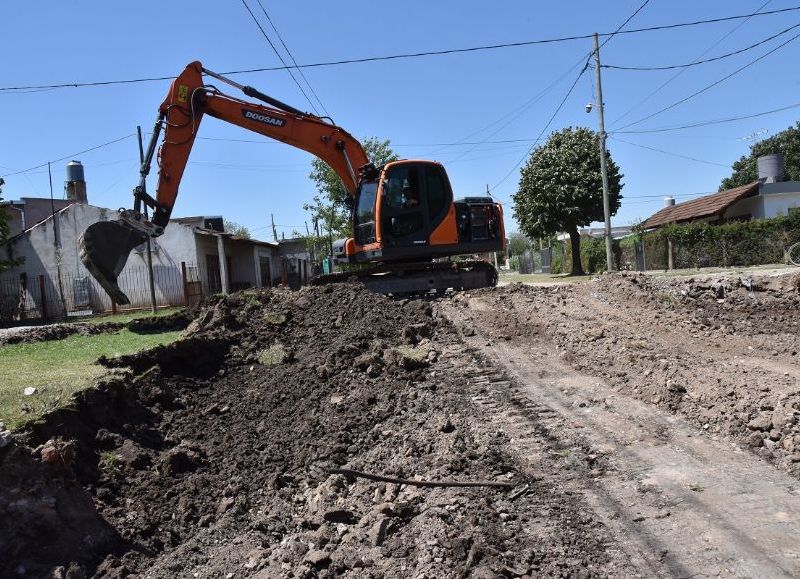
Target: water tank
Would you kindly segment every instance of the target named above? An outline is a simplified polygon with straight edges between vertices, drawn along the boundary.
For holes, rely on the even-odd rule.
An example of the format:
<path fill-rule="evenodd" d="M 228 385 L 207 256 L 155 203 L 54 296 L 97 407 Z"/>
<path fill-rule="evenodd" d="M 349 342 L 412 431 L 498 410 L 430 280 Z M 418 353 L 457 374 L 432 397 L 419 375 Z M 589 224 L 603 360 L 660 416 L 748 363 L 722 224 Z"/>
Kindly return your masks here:
<path fill-rule="evenodd" d="M 782 181 L 784 178 L 784 158 L 781 153 L 759 156 L 757 160 L 758 178 L 759 182 L 764 183 L 773 183 Z"/>
<path fill-rule="evenodd" d="M 73 182 L 81 181 L 85 181 L 84 174 L 84 169 L 80 161 L 72 160 L 67 164 L 66 169 L 66 180 Z"/>
<path fill-rule="evenodd" d="M 86 184 L 84 174 L 84 169 L 80 161 L 72 160 L 66 165 L 65 197 L 69 200 L 80 203 L 88 203 Z"/>
<path fill-rule="evenodd" d="M 670 207 L 675 205 L 675 201 L 674 197 L 669 196 L 664 198 L 664 206 L 666 207 Z"/>

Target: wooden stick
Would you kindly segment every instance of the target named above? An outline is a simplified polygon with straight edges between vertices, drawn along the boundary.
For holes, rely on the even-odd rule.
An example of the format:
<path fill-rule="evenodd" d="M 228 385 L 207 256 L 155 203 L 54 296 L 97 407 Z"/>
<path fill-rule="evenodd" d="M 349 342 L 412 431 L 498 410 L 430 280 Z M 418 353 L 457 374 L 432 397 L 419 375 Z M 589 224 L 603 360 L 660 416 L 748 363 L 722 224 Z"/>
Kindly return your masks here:
<path fill-rule="evenodd" d="M 376 481 L 425 487 L 492 487 L 508 489 L 512 489 L 516 486 L 511 483 L 488 481 L 429 481 L 397 478 L 367 473 L 350 469 L 342 468 L 332 468 L 327 470 L 329 474 L 341 474 L 348 477 L 359 478 L 363 478 Z"/>

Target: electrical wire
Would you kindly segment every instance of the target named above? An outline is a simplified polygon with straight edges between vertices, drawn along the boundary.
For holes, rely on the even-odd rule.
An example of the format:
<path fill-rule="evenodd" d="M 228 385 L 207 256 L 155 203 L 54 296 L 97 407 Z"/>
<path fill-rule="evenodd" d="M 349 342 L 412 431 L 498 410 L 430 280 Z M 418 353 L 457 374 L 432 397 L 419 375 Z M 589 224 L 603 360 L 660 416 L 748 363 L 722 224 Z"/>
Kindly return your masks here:
<path fill-rule="evenodd" d="M 766 111 L 744 115 L 714 120 L 703 121 L 682 125 L 658 128 L 626 131 L 622 130 L 612 131 L 608 132 L 609 135 L 622 134 L 641 134 L 665 132 L 681 130 L 712 125 L 727 123 L 759 117 L 800 107 L 800 103 L 796 103 L 790 105 Z"/>
<path fill-rule="evenodd" d="M 582 76 L 590 66 L 592 52 L 586 58 L 585 64 L 568 91 L 536 139 L 523 156 L 502 179 L 487 191 L 489 194 L 506 180 L 524 161 L 529 156 L 564 105 Z M 621 29 L 627 24 L 648 4 L 650 0 L 645 0 L 623 23 L 619 25 L 615 31 L 600 45 L 603 46 L 617 34 L 620 33 Z"/>
<path fill-rule="evenodd" d="M 796 24 L 769 37 L 749 46 L 712 58 L 677 65 L 640 67 L 638 66 L 624 66 L 603 64 L 600 68 L 605 68 L 630 71 L 660 71 L 687 68 L 718 61 L 749 51 L 785 34 L 790 31 L 799 27 L 800 24 Z"/>
<path fill-rule="evenodd" d="M 645 0 L 621 25 L 600 44 L 600 49 L 607 43 L 616 35 L 620 33 L 621 29 L 631 21 L 651 0 Z"/>
<path fill-rule="evenodd" d="M 786 46 L 800 37 L 800 34 L 797 34 L 753 60 L 725 76 L 695 92 L 673 103 L 637 120 L 622 126 L 620 130 L 639 124 L 676 107 L 713 88 L 743 71 Z"/>
<path fill-rule="evenodd" d="M 325 114 L 330 118 L 330 114 L 316 92 L 303 72 L 302 68 L 298 68 L 298 64 L 294 57 L 268 13 L 262 4 L 261 0 L 257 0 L 257 2 L 274 32 L 278 38 L 281 44 L 307 86 Z"/>
<path fill-rule="evenodd" d="M 132 133 L 122 137 L 94 146 L 81 151 L 69 154 L 57 159 L 51 160 L 26 169 L 0 175 L 3 178 L 20 174 L 23 174 L 47 166 L 48 163 L 54 163 L 62 161 L 111 145 L 132 137 L 135 135 Z"/>
<path fill-rule="evenodd" d="M 259 29 L 266 40 L 293 80 L 314 111 L 317 116 L 320 116 L 320 112 L 316 107 L 293 73 L 291 67 L 289 67 L 260 23 L 253 12 L 247 4 L 245 0 L 240 0 Z"/>
<path fill-rule="evenodd" d="M 284 70 L 334 66 L 361 63 L 433 56 L 473 52 L 527 46 L 591 39 L 593 34 L 577 35 L 526 41 L 441 50 L 368 57 L 302 64 L 294 66 L 265 67 L 225 71 L 219 74 L 231 75 Z M 618 31 L 610 33 L 598 33 L 602 37 L 668 30 L 752 18 L 758 16 L 765 16 L 800 11 L 800 5 L 763 12 L 759 12 L 679 23 Z M 75 82 L 57 84 L 8 87 L 0 87 L 0 92 L 46 89 L 70 88 L 124 84 L 169 80 L 174 80 L 174 75 L 169 76 L 149 77 L 131 79 L 85 82 L 81 83 Z"/>
<path fill-rule="evenodd" d="M 652 151 L 675 157 L 689 160 L 705 164 L 723 167 L 730 168 L 730 164 L 727 164 L 710 161 L 705 160 L 677 153 L 672 152 L 641 144 L 610 136 L 609 138 L 615 141 L 627 144 L 633 146 Z"/>
<path fill-rule="evenodd" d="M 648 95 L 629 108 L 625 112 L 610 123 L 611 128 L 617 124 L 645 103 L 684 73 L 688 69 L 679 69 L 678 71 Z M 695 58 L 701 59 L 748 22 L 752 18 L 752 14 L 740 22 L 717 40 L 702 53 Z M 757 14 L 773 1 L 767 0 L 754 12 Z"/>
<path fill-rule="evenodd" d="M 580 59 L 570 68 L 541 91 L 533 96 L 521 106 L 504 115 L 494 123 L 485 127 L 480 132 L 502 121 L 507 118 L 507 120 L 483 139 L 472 143 L 472 147 L 462 152 L 448 163 L 458 161 L 482 144 L 488 143 L 490 139 L 517 119 L 531 107 L 537 103 L 543 98 L 565 78 L 583 63 L 586 57 L 583 54 Z M 477 133 L 471 133 L 467 138 Z"/>
<path fill-rule="evenodd" d="M 551 116 L 546 124 L 542 129 L 536 139 L 526 152 L 514 166 L 506 173 L 504 177 L 493 186 L 489 188 L 489 192 L 493 191 L 500 185 L 506 181 L 531 153 L 534 149 L 552 123 L 556 116 L 560 111 L 573 91 L 578 82 L 588 68 L 590 56 L 589 54 L 585 64 L 577 76 L 567 92 Z"/>

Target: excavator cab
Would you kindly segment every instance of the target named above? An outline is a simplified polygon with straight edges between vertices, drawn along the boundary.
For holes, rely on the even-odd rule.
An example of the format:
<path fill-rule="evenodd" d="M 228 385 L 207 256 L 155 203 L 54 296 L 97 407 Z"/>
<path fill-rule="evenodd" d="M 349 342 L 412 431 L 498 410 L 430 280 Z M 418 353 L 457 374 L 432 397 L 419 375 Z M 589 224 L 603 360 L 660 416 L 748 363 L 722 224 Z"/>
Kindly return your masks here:
<path fill-rule="evenodd" d="M 429 261 L 435 258 L 457 255 L 502 251 L 505 246 L 501 207 L 490 197 L 482 197 L 454 200 L 451 186 L 444 167 L 437 162 L 416 160 L 403 160 L 389 163 L 379 168 L 375 178 L 361 180 L 353 204 L 353 239 L 337 241 L 334 247 L 334 257 L 338 263 L 407 261 Z"/>

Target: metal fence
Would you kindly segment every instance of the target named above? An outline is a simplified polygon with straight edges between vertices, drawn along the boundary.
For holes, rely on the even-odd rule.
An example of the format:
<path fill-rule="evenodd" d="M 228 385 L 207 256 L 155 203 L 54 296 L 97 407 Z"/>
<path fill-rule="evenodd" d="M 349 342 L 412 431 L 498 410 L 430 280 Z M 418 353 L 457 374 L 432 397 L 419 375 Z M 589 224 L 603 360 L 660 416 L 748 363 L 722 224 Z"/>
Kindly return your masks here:
<path fill-rule="evenodd" d="M 107 294 L 91 276 L 55 270 L 0 275 L 0 321 L 39 320 L 55 320 L 69 317 L 117 311 Z M 206 272 L 198 265 L 181 263 L 175 266 L 154 266 L 153 273 L 156 307 L 193 305 L 215 288 L 208 284 Z M 132 303 L 119 309 L 143 309 L 151 306 L 151 297 L 147 267 L 124 270 L 119 279 L 120 287 Z"/>

